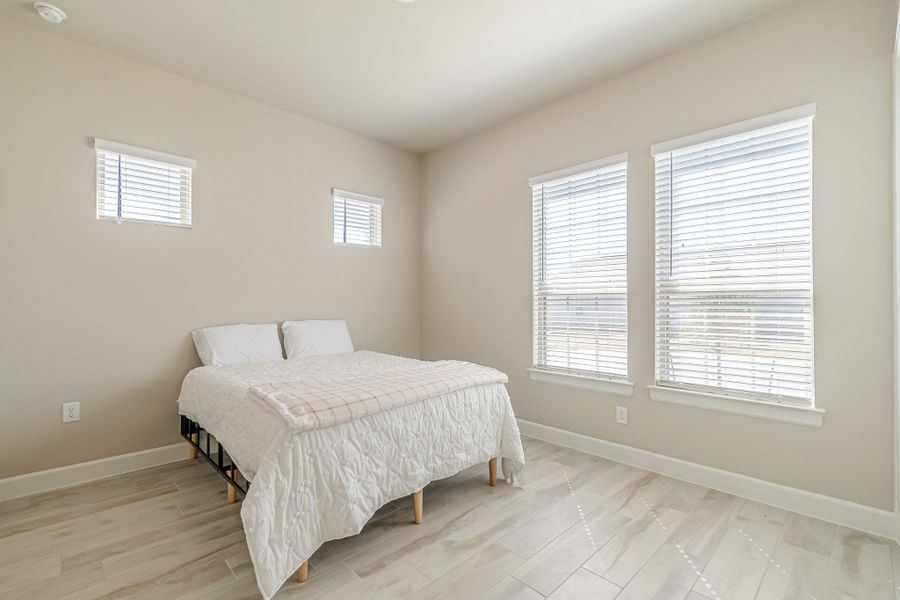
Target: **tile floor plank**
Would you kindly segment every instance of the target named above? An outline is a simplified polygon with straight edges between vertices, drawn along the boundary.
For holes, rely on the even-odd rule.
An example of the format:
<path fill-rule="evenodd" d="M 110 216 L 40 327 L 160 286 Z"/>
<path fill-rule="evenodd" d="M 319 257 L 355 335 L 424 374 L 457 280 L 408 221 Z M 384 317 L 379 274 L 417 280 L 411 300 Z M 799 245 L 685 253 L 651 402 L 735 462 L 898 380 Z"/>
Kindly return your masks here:
<path fill-rule="evenodd" d="M 755 600 L 794 600 L 825 597 L 829 559 L 821 554 L 783 542 L 778 544 L 772 554 L 771 559 Z"/>
<path fill-rule="evenodd" d="M 728 600 L 753 600 L 768 567 L 771 555 L 784 530 L 786 513 L 782 510 L 747 501 L 702 572 L 702 578 L 695 583 L 694 592 L 715 599 L 726 593 Z"/>
<path fill-rule="evenodd" d="M 613 600 L 621 592 L 621 588 L 607 580 L 585 569 L 578 569 L 549 596 L 547 600 L 581 600 L 585 599 L 598 600 Z"/>
<path fill-rule="evenodd" d="M 838 526 L 836 532 L 834 544 L 830 559 L 828 579 L 828 592 L 833 595 L 842 595 L 848 598 L 862 598 L 873 600 L 890 599 L 894 597 L 891 549 L 891 542 L 881 538 Z"/>
<path fill-rule="evenodd" d="M 478 596 L 478 600 L 544 600 L 544 596 L 523 584 L 511 576 L 506 576 L 486 592 Z"/>

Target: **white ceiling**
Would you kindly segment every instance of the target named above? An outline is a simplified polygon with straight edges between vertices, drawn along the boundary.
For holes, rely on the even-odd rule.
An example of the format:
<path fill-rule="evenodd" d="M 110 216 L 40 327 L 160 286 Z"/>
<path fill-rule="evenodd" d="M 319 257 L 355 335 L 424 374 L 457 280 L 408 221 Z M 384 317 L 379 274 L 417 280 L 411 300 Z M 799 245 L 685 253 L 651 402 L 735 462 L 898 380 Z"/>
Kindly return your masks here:
<path fill-rule="evenodd" d="M 387 0 L 52 0 L 69 14 L 62 25 L 45 24 L 32 9 L 30 1 L 0 0 L 0 14 L 262 102 L 419 152 L 435 148 L 675 48 L 750 19 L 785 4 L 791 0 L 419 0 L 410 4 Z"/>

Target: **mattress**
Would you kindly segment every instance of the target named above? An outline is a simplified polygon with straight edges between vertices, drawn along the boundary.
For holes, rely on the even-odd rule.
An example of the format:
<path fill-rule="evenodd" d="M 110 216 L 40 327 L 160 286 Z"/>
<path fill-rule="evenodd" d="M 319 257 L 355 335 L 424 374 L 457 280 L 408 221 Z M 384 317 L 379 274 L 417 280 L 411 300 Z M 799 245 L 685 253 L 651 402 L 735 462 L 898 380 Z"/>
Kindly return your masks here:
<path fill-rule="evenodd" d="M 179 412 L 198 422 L 222 444 L 246 478 L 253 481 L 240 510 L 259 589 L 266 600 L 272 597 L 283 583 L 324 542 L 357 534 L 377 509 L 390 501 L 411 494 L 434 480 L 450 476 L 477 463 L 499 456 L 505 477 L 510 478 L 524 465 L 524 456 L 515 419 L 504 384 L 492 384 L 471 387 L 326 428 L 291 433 L 283 419 L 248 397 L 248 389 L 256 385 L 297 380 L 306 377 L 335 377 L 390 371 L 422 362 L 368 351 L 257 364 L 196 368 L 186 376 L 179 399 Z"/>

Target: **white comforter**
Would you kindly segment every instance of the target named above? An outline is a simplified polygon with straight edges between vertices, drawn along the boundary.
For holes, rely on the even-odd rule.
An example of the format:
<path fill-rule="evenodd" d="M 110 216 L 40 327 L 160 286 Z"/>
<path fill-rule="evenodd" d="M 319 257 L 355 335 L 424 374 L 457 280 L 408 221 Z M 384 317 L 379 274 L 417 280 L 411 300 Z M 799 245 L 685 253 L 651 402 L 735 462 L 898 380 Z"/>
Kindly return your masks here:
<path fill-rule="evenodd" d="M 505 476 L 509 477 L 524 464 L 524 455 L 509 398 L 503 384 L 485 385 L 458 391 L 330 427 L 291 434 L 281 419 L 247 397 L 248 388 L 258 384 L 295 380 L 307 376 L 325 377 L 381 371 L 413 365 L 414 360 L 370 352 L 355 353 L 251 365 L 196 368 L 186 376 L 179 400 L 179 412 L 199 422 L 223 444 L 245 476 L 254 481 L 240 511 L 260 591 L 266 600 L 272 597 L 287 578 L 326 541 L 357 534 L 376 510 L 388 502 L 413 493 L 428 483 L 494 457 L 501 457 Z"/>

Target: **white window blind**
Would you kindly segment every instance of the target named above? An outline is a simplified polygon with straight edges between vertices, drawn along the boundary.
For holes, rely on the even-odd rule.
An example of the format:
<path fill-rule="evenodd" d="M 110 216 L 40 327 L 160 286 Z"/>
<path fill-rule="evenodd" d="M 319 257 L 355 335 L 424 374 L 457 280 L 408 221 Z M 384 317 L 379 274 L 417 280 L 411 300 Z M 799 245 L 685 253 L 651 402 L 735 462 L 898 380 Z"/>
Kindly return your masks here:
<path fill-rule="evenodd" d="M 627 154 L 531 179 L 533 198 L 533 361 L 537 368 L 625 380 L 627 376 L 627 269 L 626 265 L 627 227 Z"/>
<path fill-rule="evenodd" d="M 186 227 L 191 227 L 191 212 L 192 170 L 196 163 L 192 159 L 95 138 L 97 169 L 97 218 L 121 221 L 136 221 Z"/>
<path fill-rule="evenodd" d="M 368 247 L 382 247 L 382 213 L 383 199 L 376 197 L 341 190 L 333 189 L 333 240 L 334 244 Z"/>
<path fill-rule="evenodd" d="M 810 406 L 813 400 L 813 338 L 811 204 L 811 134 L 813 107 L 803 107 L 708 134 L 687 138 L 691 143 L 702 137 L 716 137 L 685 146 L 676 142 L 654 147 L 656 171 L 656 374 L 658 384 L 749 398 Z"/>

